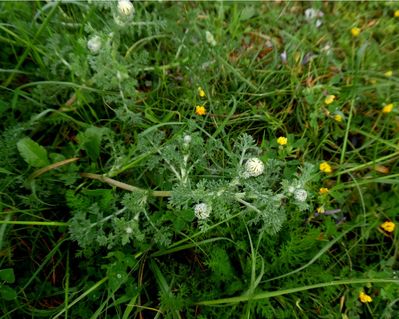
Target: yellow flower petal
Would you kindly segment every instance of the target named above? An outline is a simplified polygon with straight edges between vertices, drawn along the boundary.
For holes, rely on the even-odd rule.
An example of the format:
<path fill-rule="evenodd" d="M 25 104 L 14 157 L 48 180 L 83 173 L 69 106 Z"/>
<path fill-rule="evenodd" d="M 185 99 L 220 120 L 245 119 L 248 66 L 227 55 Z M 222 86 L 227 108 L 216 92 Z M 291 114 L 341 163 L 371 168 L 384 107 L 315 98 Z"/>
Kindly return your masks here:
<path fill-rule="evenodd" d="M 359 300 L 363 303 L 368 303 L 372 302 L 372 300 L 371 296 L 368 295 L 362 291 L 359 294 Z"/>
<path fill-rule="evenodd" d="M 320 171 L 324 172 L 325 173 L 331 173 L 332 171 L 332 167 L 326 162 L 322 162 L 319 166 Z"/>
<path fill-rule="evenodd" d="M 335 115 L 334 116 L 334 120 L 338 122 L 342 122 L 342 116 L 338 114 L 337 114 Z"/>
<path fill-rule="evenodd" d="M 196 108 L 195 112 L 196 114 L 201 116 L 206 114 L 206 108 L 203 106 L 197 105 Z"/>
<path fill-rule="evenodd" d="M 399 10 L 396 10 L 394 13 L 394 17 L 399 17 Z"/>
<path fill-rule="evenodd" d="M 198 87 L 198 92 L 199 96 L 203 98 L 204 96 L 205 98 L 206 94 L 204 90 L 203 91 L 202 87 Z"/>
<path fill-rule="evenodd" d="M 328 105 L 330 104 L 335 100 L 336 96 L 334 95 L 329 95 L 325 98 L 324 103 Z"/>
<path fill-rule="evenodd" d="M 386 231 L 392 233 L 395 229 L 395 225 L 396 227 L 395 223 L 394 223 L 390 221 L 387 221 L 380 225 L 381 228 Z"/>
<path fill-rule="evenodd" d="M 355 27 L 351 29 L 351 33 L 353 37 L 358 37 L 360 35 L 361 31 L 361 29 L 356 27 Z"/>
<path fill-rule="evenodd" d="M 386 71 L 384 74 L 386 77 L 392 77 L 393 73 L 393 71 L 391 70 Z"/>
<path fill-rule="evenodd" d="M 329 189 L 324 187 L 322 187 L 321 189 L 320 187 L 319 193 L 323 195 L 328 193 L 329 191 Z"/>
<path fill-rule="evenodd" d="M 281 137 L 283 136 L 279 137 L 277 140 L 277 143 L 280 145 L 286 145 L 288 143 L 288 139 L 285 137 Z"/>
<path fill-rule="evenodd" d="M 393 103 L 392 103 L 385 105 L 382 110 L 383 113 L 390 113 L 393 109 L 394 106 Z"/>

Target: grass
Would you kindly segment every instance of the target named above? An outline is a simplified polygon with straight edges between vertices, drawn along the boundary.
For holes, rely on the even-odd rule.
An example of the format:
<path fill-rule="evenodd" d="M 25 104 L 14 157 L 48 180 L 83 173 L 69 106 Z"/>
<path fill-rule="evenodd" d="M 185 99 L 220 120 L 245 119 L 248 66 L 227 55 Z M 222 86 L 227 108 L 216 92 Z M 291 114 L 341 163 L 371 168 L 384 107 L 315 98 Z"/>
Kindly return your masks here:
<path fill-rule="evenodd" d="M 396 318 L 398 314 L 398 231 L 386 231 L 381 226 L 386 220 L 398 224 L 399 95 L 398 6 L 392 2 L 370 2 L 358 4 L 346 2 L 134 2 L 135 13 L 127 17 L 118 12 L 117 2 L 0 2 L 0 107 L 2 119 L 0 141 L 0 318 Z M 271 205 L 239 197 L 250 189 L 242 187 L 234 196 L 240 207 L 235 209 L 229 201 L 214 202 L 210 220 L 199 221 L 186 197 L 189 191 L 177 182 L 188 174 L 195 204 L 210 198 L 222 187 L 227 194 L 237 172 L 231 169 L 237 142 L 245 132 L 254 138 L 263 161 L 277 166 L 269 172 L 272 192 L 283 189 L 280 178 L 273 184 L 274 173 L 291 182 L 299 168 L 311 163 L 315 167 L 306 183 L 307 207 L 302 210 L 282 199 L 288 213 L 281 230 L 272 235 L 262 229 L 251 211 L 263 213 L 256 205 Z M 191 135 L 198 159 L 191 168 L 177 154 L 185 134 Z M 97 35 L 102 45 L 98 52 L 91 51 L 86 43 Z M 310 8 L 321 10 L 324 15 L 307 20 L 304 11 Z M 325 160 L 332 166 L 332 174 L 321 173 L 317 167 Z M 361 290 L 373 299 L 365 304 L 358 298 Z M 204 105 L 206 115 L 195 115 L 195 106 Z M 277 137 L 288 137 L 286 146 L 277 145 Z M 272 212 L 273 223 L 277 226 L 281 213 Z M 384 114 L 383 107 L 393 102 L 393 111 Z M 336 97 L 332 104 L 324 101 L 329 94 Z M 361 28 L 358 37 L 351 34 L 353 27 Z M 328 187 L 328 194 L 319 194 L 320 187 Z M 205 91 L 205 97 L 199 96 L 199 86 Z M 258 192 L 248 180 L 253 194 Z"/>

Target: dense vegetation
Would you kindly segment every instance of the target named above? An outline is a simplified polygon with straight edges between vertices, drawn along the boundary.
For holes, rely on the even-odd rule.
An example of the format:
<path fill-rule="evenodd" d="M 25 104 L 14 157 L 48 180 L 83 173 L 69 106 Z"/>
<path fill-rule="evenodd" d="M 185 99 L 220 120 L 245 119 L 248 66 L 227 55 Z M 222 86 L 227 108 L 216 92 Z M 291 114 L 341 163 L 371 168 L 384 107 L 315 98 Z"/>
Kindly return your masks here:
<path fill-rule="evenodd" d="M 350 3 L 346 2 L 170 2 L 88 1 L 65 0 L 50 2 L 0 2 L 0 127 L 0 318 L 399 318 L 399 242 L 397 229 L 399 206 L 399 50 L 399 6 L 393 2 Z"/>

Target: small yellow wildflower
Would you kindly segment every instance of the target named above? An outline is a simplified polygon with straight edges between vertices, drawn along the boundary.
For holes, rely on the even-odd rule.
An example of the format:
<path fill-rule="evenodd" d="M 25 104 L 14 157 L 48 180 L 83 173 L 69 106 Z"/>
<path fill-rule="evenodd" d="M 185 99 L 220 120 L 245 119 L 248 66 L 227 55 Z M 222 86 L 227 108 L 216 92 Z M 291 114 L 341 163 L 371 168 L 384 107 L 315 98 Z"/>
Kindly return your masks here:
<path fill-rule="evenodd" d="M 359 294 L 359 300 L 363 303 L 368 303 L 372 302 L 372 300 L 371 296 L 368 295 L 362 291 Z"/>
<path fill-rule="evenodd" d="M 351 33 L 353 37 L 358 37 L 360 35 L 361 29 L 356 27 L 355 27 L 351 29 Z"/>
<path fill-rule="evenodd" d="M 195 112 L 196 114 L 201 116 L 206 114 L 206 109 L 205 107 L 201 105 L 197 105 L 196 108 Z"/>
<path fill-rule="evenodd" d="M 328 105 L 330 104 L 335 100 L 336 96 L 334 95 L 329 95 L 325 98 L 324 103 Z"/>
<path fill-rule="evenodd" d="M 324 172 L 325 173 L 331 173 L 332 171 L 332 167 L 326 162 L 322 162 L 319 166 L 320 171 Z"/>
<path fill-rule="evenodd" d="M 198 87 L 198 93 L 201 98 L 205 97 L 206 95 L 205 91 L 201 88 L 203 87 Z"/>
<path fill-rule="evenodd" d="M 393 73 L 393 71 L 391 70 L 386 71 L 384 74 L 386 77 L 392 77 Z"/>
<path fill-rule="evenodd" d="M 342 116 L 340 114 L 336 114 L 335 116 L 334 114 L 334 120 L 338 122 L 342 122 Z"/>
<path fill-rule="evenodd" d="M 325 213 L 325 210 L 323 206 L 321 206 L 316 209 L 317 213 L 321 214 Z"/>
<path fill-rule="evenodd" d="M 394 107 L 393 103 L 391 103 L 386 105 L 385 105 L 382 110 L 383 113 L 390 113 L 393 109 L 393 105 Z"/>
<path fill-rule="evenodd" d="M 392 233 L 394 230 L 396 225 L 394 225 L 396 224 L 390 221 L 387 221 L 380 225 L 381 228 L 386 231 Z"/>
<path fill-rule="evenodd" d="M 329 189 L 328 188 L 322 187 L 321 189 L 320 187 L 319 193 L 323 195 L 329 193 Z"/>
<path fill-rule="evenodd" d="M 397 17 L 398 19 L 399 15 L 399 10 L 396 10 L 394 13 L 394 17 Z"/>
<path fill-rule="evenodd" d="M 283 145 L 282 146 L 287 144 L 288 143 L 288 139 L 285 137 L 280 136 L 277 140 L 277 142 L 279 145 Z"/>

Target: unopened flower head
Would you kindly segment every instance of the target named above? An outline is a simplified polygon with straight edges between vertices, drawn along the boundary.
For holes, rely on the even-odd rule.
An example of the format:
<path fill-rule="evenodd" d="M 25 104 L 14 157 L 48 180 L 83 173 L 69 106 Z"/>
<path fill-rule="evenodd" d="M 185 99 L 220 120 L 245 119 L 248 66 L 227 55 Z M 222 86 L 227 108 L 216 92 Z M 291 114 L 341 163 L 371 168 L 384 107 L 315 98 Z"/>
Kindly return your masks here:
<path fill-rule="evenodd" d="M 324 103 L 328 105 L 330 104 L 335 100 L 336 96 L 334 95 L 329 95 L 325 98 Z"/>
<path fill-rule="evenodd" d="M 357 27 L 355 27 L 351 29 L 351 33 L 353 37 L 358 37 L 360 35 L 361 31 L 361 29 Z"/>
<path fill-rule="evenodd" d="M 394 223 L 390 221 L 387 221 L 380 225 L 381 228 L 387 232 L 388 232 L 392 233 L 395 229 L 395 223 Z"/>
<path fill-rule="evenodd" d="M 382 110 L 383 113 L 388 113 L 392 112 L 394 106 L 393 103 L 392 103 L 385 105 Z"/>
<path fill-rule="evenodd" d="M 119 0 L 118 3 L 118 11 L 121 16 L 130 16 L 134 14 L 134 7 L 132 3 L 128 0 Z"/>
<path fill-rule="evenodd" d="M 208 31 L 207 30 L 205 34 L 207 43 L 211 45 L 212 46 L 216 46 L 217 42 L 215 40 L 213 34 Z"/>
<path fill-rule="evenodd" d="M 183 138 L 184 145 L 185 144 L 190 144 L 191 140 L 192 142 L 192 137 L 189 135 L 185 135 Z"/>
<path fill-rule="evenodd" d="M 392 77 L 393 75 L 393 71 L 391 70 L 386 71 L 384 74 L 386 77 Z"/>
<path fill-rule="evenodd" d="M 343 119 L 341 115 L 340 114 L 336 114 L 335 116 L 334 114 L 334 120 L 338 122 L 342 122 Z"/>
<path fill-rule="evenodd" d="M 195 111 L 196 114 L 202 116 L 206 114 L 206 108 L 202 105 L 197 105 Z"/>
<path fill-rule="evenodd" d="M 294 196 L 295 200 L 300 201 L 298 202 L 302 202 L 306 201 L 308 195 L 306 191 L 303 189 L 297 189 L 296 191 L 295 189 Z"/>
<path fill-rule="evenodd" d="M 101 38 L 98 36 L 94 36 L 88 40 L 87 45 L 87 46 L 89 50 L 92 54 L 97 54 L 100 50 L 102 45 Z"/>
<path fill-rule="evenodd" d="M 319 193 L 322 195 L 326 194 L 330 191 L 328 190 L 330 189 L 324 187 L 320 188 Z"/>
<path fill-rule="evenodd" d="M 264 165 L 262 161 L 258 158 L 249 158 L 245 164 L 245 176 L 250 177 L 256 177 L 260 175 L 264 172 Z"/>
<path fill-rule="evenodd" d="M 319 166 L 320 171 L 321 171 L 325 173 L 331 173 L 332 171 L 332 167 L 326 162 L 322 162 Z"/>
<path fill-rule="evenodd" d="M 277 139 L 277 143 L 280 145 L 282 145 L 282 146 L 287 144 L 288 143 L 288 139 L 285 137 L 281 136 Z"/>
<path fill-rule="evenodd" d="M 206 95 L 205 91 L 201 88 L 203 87 L 198 87 L 198 93 L 201 98 L 205 97 Z"/>
<path fill-rule="evenodd" d="M 205 219 L 209 217 L 211 212 L 211 209 L 207 204 L 203 203 L 199 203 L 194 206 L 194 210 L 195 216 L 199 219 Z"/>
<path fill-rule="evenodd" d="M 127 227 L 125 230 L 127 234 L 131 234 L 133 231 L 134 230 L 130 227 Z"/>
<path fill-rule="evenodd" d="M 371 296 L 368 295 L 362 291 L 359 294 L 359 300 L 363 303 L 368 303 L 372 302 L 372 300 Z"/>

